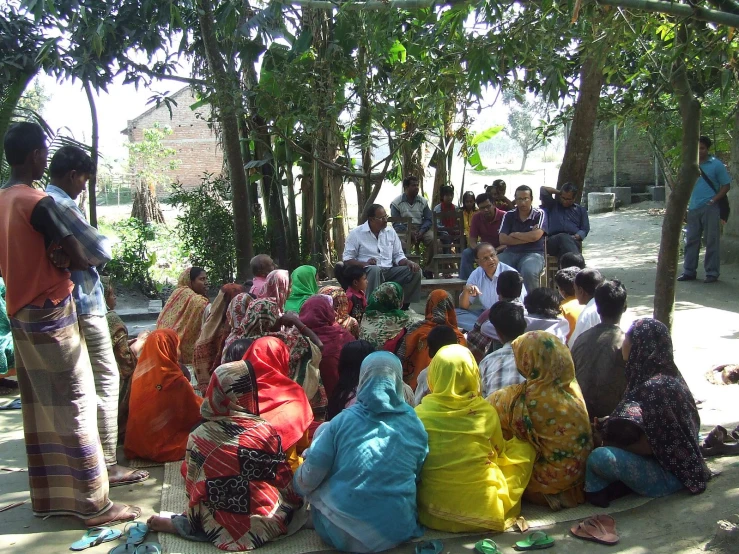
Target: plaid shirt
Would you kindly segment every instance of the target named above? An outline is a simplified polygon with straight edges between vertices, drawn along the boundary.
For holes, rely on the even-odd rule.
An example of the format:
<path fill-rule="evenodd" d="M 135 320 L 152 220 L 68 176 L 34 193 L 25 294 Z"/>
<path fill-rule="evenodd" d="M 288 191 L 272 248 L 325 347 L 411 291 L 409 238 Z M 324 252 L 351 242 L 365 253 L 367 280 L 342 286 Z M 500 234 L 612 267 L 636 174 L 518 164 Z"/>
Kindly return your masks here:
<path fill-rule="evenodd" d="M 78 314 L 105 316 L 106 312 L 103 287 L 96 267 L 102 267 L 113 258 L 109 240 L 88 223 L 74 200 L 70 198 L 66 192 L 52 184 L 46 187 L 46 193 L 55 200 L 65 223 L 80 243 L 86 255 L 94 266 L 84 271 L 71 271 L 71 278 L 74 284 L 73 296 L 75 300 Z"/>
<path fill-rule="evenodd" d="M 503 347 L 489 354 L 480 362 L 479 367 L 481 377 L 482 391 L 483 396 L 487 398 L 491 394 L 507 386 L 513 385 L 525 382 L 524 378 L 518 371 L 516 366 L 514 354 L 510 342 L 503 345 Z"/>

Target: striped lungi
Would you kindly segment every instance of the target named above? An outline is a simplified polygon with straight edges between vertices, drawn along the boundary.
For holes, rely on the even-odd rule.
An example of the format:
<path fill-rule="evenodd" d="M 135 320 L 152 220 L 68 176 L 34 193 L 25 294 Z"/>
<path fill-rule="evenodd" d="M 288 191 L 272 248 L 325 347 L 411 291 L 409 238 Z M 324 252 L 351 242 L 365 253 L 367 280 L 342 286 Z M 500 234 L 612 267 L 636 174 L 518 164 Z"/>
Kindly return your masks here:
<path fill-rule="evenodd" d="M 110 508 L 108 477 L 97 428 L 97 410 L 94 380 L 85 344 L 79 329 L 75 305 L 70 296 L 56 307 L 48 304 L 42 308 L 28 306 L 18 311 L 11 320 L 22 409 L 33 513 L 38 516 L 55 515 L 73 515 L 86 519 L 99 515 Z"/>

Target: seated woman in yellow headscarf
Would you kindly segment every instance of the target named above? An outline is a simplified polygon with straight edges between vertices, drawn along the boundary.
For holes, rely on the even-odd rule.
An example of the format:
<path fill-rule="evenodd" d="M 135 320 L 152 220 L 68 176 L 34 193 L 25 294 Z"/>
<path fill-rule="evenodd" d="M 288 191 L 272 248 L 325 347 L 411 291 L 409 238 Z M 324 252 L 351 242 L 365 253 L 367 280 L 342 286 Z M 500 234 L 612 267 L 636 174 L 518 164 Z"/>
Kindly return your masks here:
<path fill-rule="evenodd" d="M 193 362 L 195 345 L 200 335 L 203 323 L 203 315 L 209 303 L 207 292 L 208 283 L 205 269 L 193 267 L 183 271 L 178 280 L 177 285 L 164 306 L 157 320 L 157 329 L 171 329 L 176 332 L 180 340 L 181 362 L 190 366 Z"/>
<path fill-rule="evenodd" d="M 584 488 L 586 461 L 593 447 L 591 428 L 583 396 L 575 378 L 574 366 L 568 347 L 552 334 L 541 330 L 523 334 L 512 342 L 516 366 L 526 382 L 506 387 L 497 391 L 488 397 L 488 401 L 496 408 L 500 418 L 504 436 L 518 438 L 533 445 L 537 453 L 537 459 L 531 479 L 524 496 L 525 500 L 557 510 L 578 505 L 584 501 Z"/>
<path fill-rule="evenodd" d="M 530 444 L 515 438 L 505 441 L 497 413 L 482 396 L 479 371 L 473 355 L 465 346 L 449 345 L 440 349 L 434 357 L 429 368 L 428 383 L 431 391 L 416 408 L 416 413 L 423 424 L 429 437 L 429 453 L 423 466 L 418 492 L 419 518 L 422 524 L 433 529 L 451 532 L 502 531 L 514 523 L 521 510 L 521 498 L 530 478 L 536 454 L 535 449 Z"/>

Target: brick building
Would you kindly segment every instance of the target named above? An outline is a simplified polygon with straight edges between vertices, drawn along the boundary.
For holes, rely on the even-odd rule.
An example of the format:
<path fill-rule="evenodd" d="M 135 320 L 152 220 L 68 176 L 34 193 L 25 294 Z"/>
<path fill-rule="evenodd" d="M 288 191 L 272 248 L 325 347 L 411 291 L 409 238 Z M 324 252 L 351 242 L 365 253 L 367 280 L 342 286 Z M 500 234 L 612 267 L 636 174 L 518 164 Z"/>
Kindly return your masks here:
<path fill-rule="evenodd" d="M 616 186 L 630 186 L 636 190 L 645 190 L 647 186 L 655 185 L 655 159 L 652 147 L 648 140 L 635 129 L 619 128 L 617 132 L 616 145 Z M 599 123 L 595 129 L 592 148 L 585 179 L 585 190 L 592 191 L 601 190 L 605 187 L 614 186 L 614 125 L 607 123 Z"/>
<path fill-rule="evenodd" d="M 178 168 L 168 172 L 172 182 L 178 181 L 187 187 L 194 187 L 199 185 L 204 172 L 216 174 L 222 173 L 224 163 L 223 154 L 214 133 L 208 124 L 210 108 L 207 104 L 194 110 L 189 107 L 196 101 L 191 87 L 185 87 L 170 97 L 178 104 L 172 107 L 171 118 L 169 109 L 164 104 L 150 109 L 133 119 L 128 121 L 126 129 L 122 131 L 132 143 L 142 140 L 144 129 L 152 128 L 156 122 L 162 127 L 169 126 L 173 132 L 162 142 L 168 147 L 175 149 L 177 153 L 175 157 L 180 162 Z"/>

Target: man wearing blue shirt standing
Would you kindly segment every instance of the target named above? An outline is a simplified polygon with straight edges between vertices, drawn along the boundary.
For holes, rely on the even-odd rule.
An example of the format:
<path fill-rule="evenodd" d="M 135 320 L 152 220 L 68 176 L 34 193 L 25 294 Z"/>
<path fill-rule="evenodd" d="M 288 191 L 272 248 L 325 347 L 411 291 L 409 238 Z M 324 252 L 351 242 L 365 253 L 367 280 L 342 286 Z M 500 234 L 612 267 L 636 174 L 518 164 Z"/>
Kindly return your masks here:
<path fill-rule="evenodd" d="M 719 200 L 727 195 L 731 180 L 723 163 L 707 152 L 713 143 L 708 136 L 701 136 L 699 144 L 699 160 L 701 175 L 696 182 L 689 202 L 687 218 L 687 232 L 683 274 L 678 277 L 677 281 L 690 281 L 696 279 L 699 254 L 702 238 L 704 238 L 706 243 L 704 262 L 705 275 L 704 283 L 712 283 L 718 281 L 720 266 L 720 215 Z"/>

